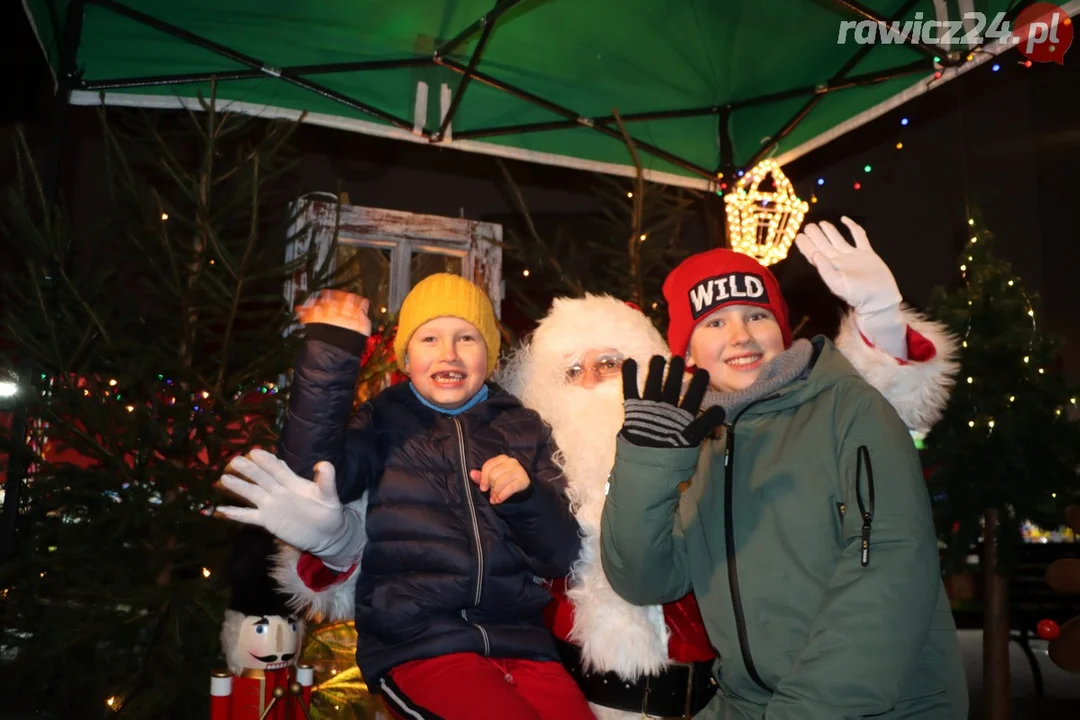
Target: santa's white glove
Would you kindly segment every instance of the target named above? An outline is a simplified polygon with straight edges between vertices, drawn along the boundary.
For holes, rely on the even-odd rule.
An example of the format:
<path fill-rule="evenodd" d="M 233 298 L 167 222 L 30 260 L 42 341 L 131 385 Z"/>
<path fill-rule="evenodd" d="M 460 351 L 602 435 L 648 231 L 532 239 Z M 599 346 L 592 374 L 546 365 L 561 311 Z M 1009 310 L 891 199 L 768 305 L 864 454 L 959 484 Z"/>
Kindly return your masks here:
<path fill-rule="evenodd" d="M 283 542 L 319 557 L 326 565 L 336 569 L 345 569 L 355 562 L 364 543 L 364 521 L 355 511 L 342 505 L 337 496 L 334 467 L 328 462 L 319 462 L 314 469 L 314 483 L 298 476 L 281 460 L 270 453 L 257 449 L 231 460 L 227 469 L 249 480 L 225 473 L 220 480 L 224 488 L 252 503 L 254 508 L 224 506 L 216 510 L 224 516 L 237 521 L 261 526 Z"/>
<path fill-rule="evenodd" d="M 795 241 L 797 248 L 818 271 L 822 279 L 831 291 L 854 309 L 859 328 L 876 346 L 895 357 L 906 358 L 907 350 L 906 334 L 907 328 L 900 311 L 901 295 L 893 275 L 885 263 L 873 250 L 864 229 L 849 218 L 841 217 L 842 222 L 847 226 L 855 241 L 853 247 L 833 225 L 827 222 L 806 225 Z"/>

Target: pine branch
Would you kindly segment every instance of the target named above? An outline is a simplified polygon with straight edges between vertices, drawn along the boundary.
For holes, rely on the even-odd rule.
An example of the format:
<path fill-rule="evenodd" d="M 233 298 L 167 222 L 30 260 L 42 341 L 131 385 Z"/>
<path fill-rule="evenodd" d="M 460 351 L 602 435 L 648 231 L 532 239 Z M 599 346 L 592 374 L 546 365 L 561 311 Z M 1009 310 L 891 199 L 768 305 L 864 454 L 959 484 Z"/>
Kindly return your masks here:
<path fill-rule="evenodd" d="M 244 285 L 248 262 L 254 247 L 258 240 L 258 218 L 259 192 L 261 188 L 259 180 L 259 162 L 258 157 L 253 155 L 251 160 L 253 172 L 253 178 L 251 184 L 251 194 L 252 210 L 249 225 L 248 241 L 236 276 L 236 284 L 233 295 L 233 299 L 226 322 L 226 333 L 223 343 L 222 354 L 223 358 L 228 358 L 231 343 L 233 327 L 237 319 L 242 289 Z M 221 362 L 217 379 L 214 385 L 216 391 L 221 391 L 226 371 L 226 362 Z"/>
<path fill-rule="evenodd" d="M 283 374 L 296 339 L 284 336 L 292 315 L 280 296 L 280 285 L 298 268 L 325 269 L 313 250 L 288 263 L 271 258 L 282 249 L 265 241 L 267 228 L 277 227 L 278 185 L 285 184 L 292 162 L 277 155 L 293 129 L 283 124 L 236 122 L 227 114 L 170 114 L 101 109 L 102 131 L 107 151 L 105 206 L 96 209 L 102 223 L 68 222 L 62 208 L 51 209 L 47 222 L 38 218 L 29 151 L 16 157 L 22 167 L 0 221 L 19 267 L 28 269 L 0 283 L 3 337 L 18 354 L 40 356 L 57 372 L 49 382 L 32 379 L 30 416 L 48 421 L 48 447 L 23 451 L 36 467 L 24 505 L 25 549 L 17 564 L 0 567 L 12 661 L 5 661 L 4 677 L 28 691 L 13 700 L 25 709 L 60 717 L 77 715 L 112 696 L 123 697 L 123 714 L 136 719 L 191 717 L 204 710 L 205 667 L 212 662 L 225 590 L 221 580 L 228 527 L 199 513 L 216 501 L 210 486 L 230 456 L 252 442 L 269 443 L 283 392 L 259 393 L 258 383 Z M 59 446 L 80 457 L 78 466 L 51 451 Z M 237 278 L 230 276 L 223 257 L 236 257 Z M 87 264 L 79 253 L 93 252 L 96 262 Z M 326 278 L 314 272 L 311 290 Z M 209 155 L 205 142 L 222 143 Z M 214 569 L 205 579 L 201 567 Z"/>
<path fill-rule="evenodd" d="M 541 267 L 551 267 L 560 279 L 574 296 L 581 296 L 585 292 L 582 283 L 567 272 L 555 256 L 547 252 L 548 246 L 539 235 L 519 187 L 514 180 L 509 170 L 501 158 L 495 158 L 496 164 L 499 168 L 512 194 L 515 207 L 522 215 L 537 250 L 545 254 L 544 260 L 537 264 Z"/>

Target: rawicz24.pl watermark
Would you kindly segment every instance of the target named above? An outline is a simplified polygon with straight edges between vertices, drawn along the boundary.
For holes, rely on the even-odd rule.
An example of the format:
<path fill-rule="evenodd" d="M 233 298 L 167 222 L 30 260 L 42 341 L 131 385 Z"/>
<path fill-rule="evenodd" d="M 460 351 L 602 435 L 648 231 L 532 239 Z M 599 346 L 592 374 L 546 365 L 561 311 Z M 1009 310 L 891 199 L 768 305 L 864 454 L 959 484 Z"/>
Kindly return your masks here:
<path fill-rule="evenodd" d="M 919 43 L 948 49 L 955 47 L 959 49 L 994 44 L 1016 46 L 1025 57 L 1037 62 L 1055 62 L 1062 65 L 1064 55 L 1072 43 L 1074 30 L 1071 18 L 1060 7 L 1048 2 L 1038 2 L 1028 7 L 1011 23 L 1003 11 L 991 18 L 980 12 L 967 12 L 962 19 L 948 20 L 927 20 L 921 11 L 916 13 L 913 19 L 889 22 L 878 22 L 873 20 L 841 21 L 838 34 L 838 44 L 870 44 L 893 45 Z"/>

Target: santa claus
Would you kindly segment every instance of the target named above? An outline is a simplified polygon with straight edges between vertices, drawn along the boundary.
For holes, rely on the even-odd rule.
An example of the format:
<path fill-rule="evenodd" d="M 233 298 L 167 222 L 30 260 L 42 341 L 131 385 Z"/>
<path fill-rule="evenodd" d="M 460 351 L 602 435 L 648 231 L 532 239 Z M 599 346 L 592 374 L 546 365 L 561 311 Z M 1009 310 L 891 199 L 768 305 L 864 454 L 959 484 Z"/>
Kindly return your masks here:
<path fill-rule="evenodd" d="M 644 314 L 613 297 L 591 295 L 578 299 L 557 299 L 530 339 L 501 371 L 496 380 L 551 425 L 575 512 L 584 534 L 581 555 L 570 577 L 552 589 L 555 599 L 548 613 L 549 624 L 561 644 L 565 663 L 582 687 L 599 718 L 692 717 L 714 694 L 711 668 L 715 659 L 692 595 L 664 606 L 644 607 L 628 604 L 609 587 L 599 559 L 600 520 L 623 413 L 621 365 L 631 357 L 644 369 L 653 355 L 669 355 L 666 343 Z M 835 342 L 855 368 L 891 402 L 913 432 L 926 432 L 943 410 L 956 370 L 955 341 L 940 324 L 927 320 L 903 306 L 892 274 L 871 248 L 861 227 L 845 219 L 856 243 L 853 247 L 830 224 L 809 225 L 797 245 L 832 290 L 852 307 Z M 294 605 L 323 616 L 347 619 L 352 610 L 356 572 L 335 573 L 311 556 L 285 547 L 274 575 L 294 594 Z"/>

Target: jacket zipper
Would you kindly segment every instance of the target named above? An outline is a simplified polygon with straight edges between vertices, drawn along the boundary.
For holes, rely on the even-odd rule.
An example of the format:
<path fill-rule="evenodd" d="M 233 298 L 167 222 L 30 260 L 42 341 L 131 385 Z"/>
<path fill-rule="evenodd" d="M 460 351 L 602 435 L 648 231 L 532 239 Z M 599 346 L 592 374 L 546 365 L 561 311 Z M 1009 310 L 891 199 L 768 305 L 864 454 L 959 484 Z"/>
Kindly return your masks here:
<path fill-rule="evenodd" d="M 727 437 L 725 455 L 725 547 L 729 587 L 742 659 L 748 674 L 758 686 L 770 693 L 774 691 L 763 680 L 757 670 L 750 650 L 744 610 L 742 604 L 740 592 L 735 546 L 733 502 L 733 475 L 735 448 L 735 425 L 746 411 L 758 403 L 772 398 L 767 396 L 748 405 L 739 412 L 727 428 Z"/>
<path fill-rule="evenodd" d="M 872 468 L 868 448 L 864 445 L 860 445 L 857 450 L 856 499 L 863 522 L 861 533 L 861 565 L 865 568 L 869 563 L 869 554 L 871 527 L 875 506 L 875 492 Z M 864 504 L 862 493 L 862 481 L 864 458 L 865 462 L 868 491 L 868 502 Z"/>
<path fill-rule="evenodd" d="M 478 629 L 482 636 L 485 650 L 485 657 L 490 655 L 490 644 L 488 635 L 482 626 L 469 620 L 466 609 L 461 609 L 461 615 L 466 622 Z"/>
<path fill-rule="evenodd" d="M 467 454 L 463 430 L 458 417 L 452 417 L 457 433 L 462 475 L 465 495 L 469 509 L 477 555 L 477 580 L 473 604 L 474 608 L 479 605 L 481 599 L 484 558 L 476 510 L 472 494 L 472 484 L 468 474 Z M 463 618 L 479 630 L 483 638 L 485 650 L 485 656 L 490 655 L 490 645 L 488 635 L 483 627 L 470 621 L 467 616 L 467 612 L 464 608 L 461 612 Z"/>

